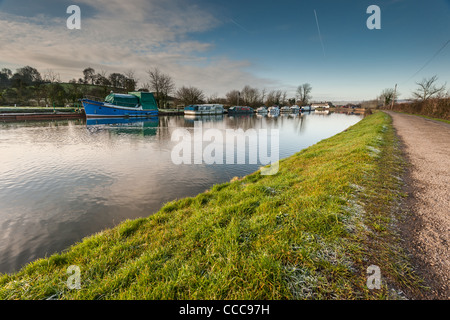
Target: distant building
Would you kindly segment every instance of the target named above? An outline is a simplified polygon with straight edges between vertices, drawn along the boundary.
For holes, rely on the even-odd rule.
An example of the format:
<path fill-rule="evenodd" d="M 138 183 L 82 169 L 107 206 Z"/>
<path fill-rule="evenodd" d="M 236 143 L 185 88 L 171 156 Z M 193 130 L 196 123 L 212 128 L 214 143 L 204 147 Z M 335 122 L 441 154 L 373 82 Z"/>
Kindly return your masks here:
<path fill-rule="evenodd" d="M 331 103 L 327 102 L 323 102 L 325 103 L 311 103 L 311 108 L 329 108 L 331 107 Z"/>

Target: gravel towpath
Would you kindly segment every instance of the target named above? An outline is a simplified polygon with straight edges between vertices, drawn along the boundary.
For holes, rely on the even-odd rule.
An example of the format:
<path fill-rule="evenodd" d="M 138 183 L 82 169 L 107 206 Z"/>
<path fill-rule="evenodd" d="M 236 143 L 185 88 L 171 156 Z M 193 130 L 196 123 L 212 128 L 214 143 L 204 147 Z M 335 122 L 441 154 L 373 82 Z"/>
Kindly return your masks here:
<path fill-rule="evenodd" d="M 408 199 L 405 208 L 410 214 L 402 227 L 401 227 L 407 250 L 412 254 L 413 260 L 418 272 L 430 288 L 418 299 L 450 299 L 450 162 L 450 124 L 426 119 L 421 117 L 391 112 L 387 112 L 392 116 L 394 127 L 403 143 L 404 151 L 410 164 L 407 184 Z"/>

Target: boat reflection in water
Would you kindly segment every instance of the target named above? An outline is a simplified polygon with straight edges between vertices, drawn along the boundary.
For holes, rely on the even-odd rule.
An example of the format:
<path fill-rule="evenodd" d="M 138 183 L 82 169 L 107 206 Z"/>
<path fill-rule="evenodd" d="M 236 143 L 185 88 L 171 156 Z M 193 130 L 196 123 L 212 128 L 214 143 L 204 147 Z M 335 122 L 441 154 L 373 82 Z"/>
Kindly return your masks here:
<path fill-rule="evenodd" d="M 86 121 L 86 126 L 89 131 L 93 133 L 100 131 L 107 130 L 112 132 L 116 134 L 131 134 L 136 135 L 149 136 L 156 135 L 159 122 L 159 117 L 147 117 L 145 118 L 88 118 Z"/>
<path fill-rule="evenodd" d="M 189 123 L 192 122 L 192 123 L 196 121 L 223 121 L 224 117 L 224 115 L 223 114 L 209 115 L 191 115 L 185 114 L 184 117 L 185 122 Z"/>

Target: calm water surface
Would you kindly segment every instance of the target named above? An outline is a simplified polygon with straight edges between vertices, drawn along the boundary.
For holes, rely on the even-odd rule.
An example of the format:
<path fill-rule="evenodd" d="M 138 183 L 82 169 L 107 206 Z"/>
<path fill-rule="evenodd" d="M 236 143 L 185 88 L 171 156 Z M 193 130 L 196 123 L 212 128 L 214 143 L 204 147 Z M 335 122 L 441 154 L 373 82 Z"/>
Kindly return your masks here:
<path fill-rule="evenodd" d="M 342 131 L 360 120 L 363 116 L 355 115 L 333 114 L 326 115 L 313 113 L 300 116 L 282 116 L 275 118 L 256 116 L 229 117 L 228 115 L 196 118 L 179 116 L 162 116 L 151 120 L 124 124 L 91 124 L 83 120 L 27 123 L 0 123 L 0 273 L 8 273 L 16 271 L 27 262 L 59 252 L 85 237 L 106 228 L 115 226 L 123 220 L 149 216 L 159 210 L 165 202 L 178 198 L 195 195 L 208 189 L 214 184 L 227 181 L 236 176 L 242 176 L 257 170 L 261 164 L 213 164 L 187 164 L 175 165 L 171 158 L 172 149 L 179 142 L 171 141 L 171 134 L 178 128 L 186 128 L 193 131 L 194 121 L 201 120 L 204 131 L 209 128 L 225 129 L 279 129 L 280 159 L 287 157 L 323 139 Z"/>

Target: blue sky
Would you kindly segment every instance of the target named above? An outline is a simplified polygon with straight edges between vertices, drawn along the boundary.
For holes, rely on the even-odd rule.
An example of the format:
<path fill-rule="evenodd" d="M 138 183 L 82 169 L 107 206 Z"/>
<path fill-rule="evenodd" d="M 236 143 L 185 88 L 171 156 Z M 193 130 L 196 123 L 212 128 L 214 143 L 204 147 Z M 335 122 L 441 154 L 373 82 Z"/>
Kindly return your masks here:
<path fill-rule="evenodd" d="M 437 75 L 440 83 L 450 83 L 450 44 L 437 53 L 450 38 L 450 0 L 324 1 L 210 0 L 135 0 L 131 1 L 105 0 L 90 1 L 86 0 L 0 0 L 0 67 L 16 68 L 25 65 L 32 65 L 42 72 L 49 69 L 59 73 L 63 81 L 80 77 L 82 69 L 88 66 L 109 72 L 135 71 L 141 83 L 146 81 L 146 70 L 156 66 L 173 77 L 177 86 L 194 85 L 204 90 L 207 95 L 215 93 L 222 97 L 229 90 L 240 89 L 247 84 L 260 89 L 287 91 L 287 96 L 295 96 L 295 87 L 308 81 L 313 87 L 312 96 L 317 101 L 366 100 L 375 98 L 384 88 L 392 87 L 397 83 L 401 98 L 409 98 L 421 78 Z M 66 9 L 71 3 L 81 7 L 81 30 L 67 30 L 66 25 Z M 370 30 L 366 27 L 367 7 L 374 4 L 381 8 L 381 30 Z M 319 35 L 314 11 L 316 12 L 320 31 Z"/>

